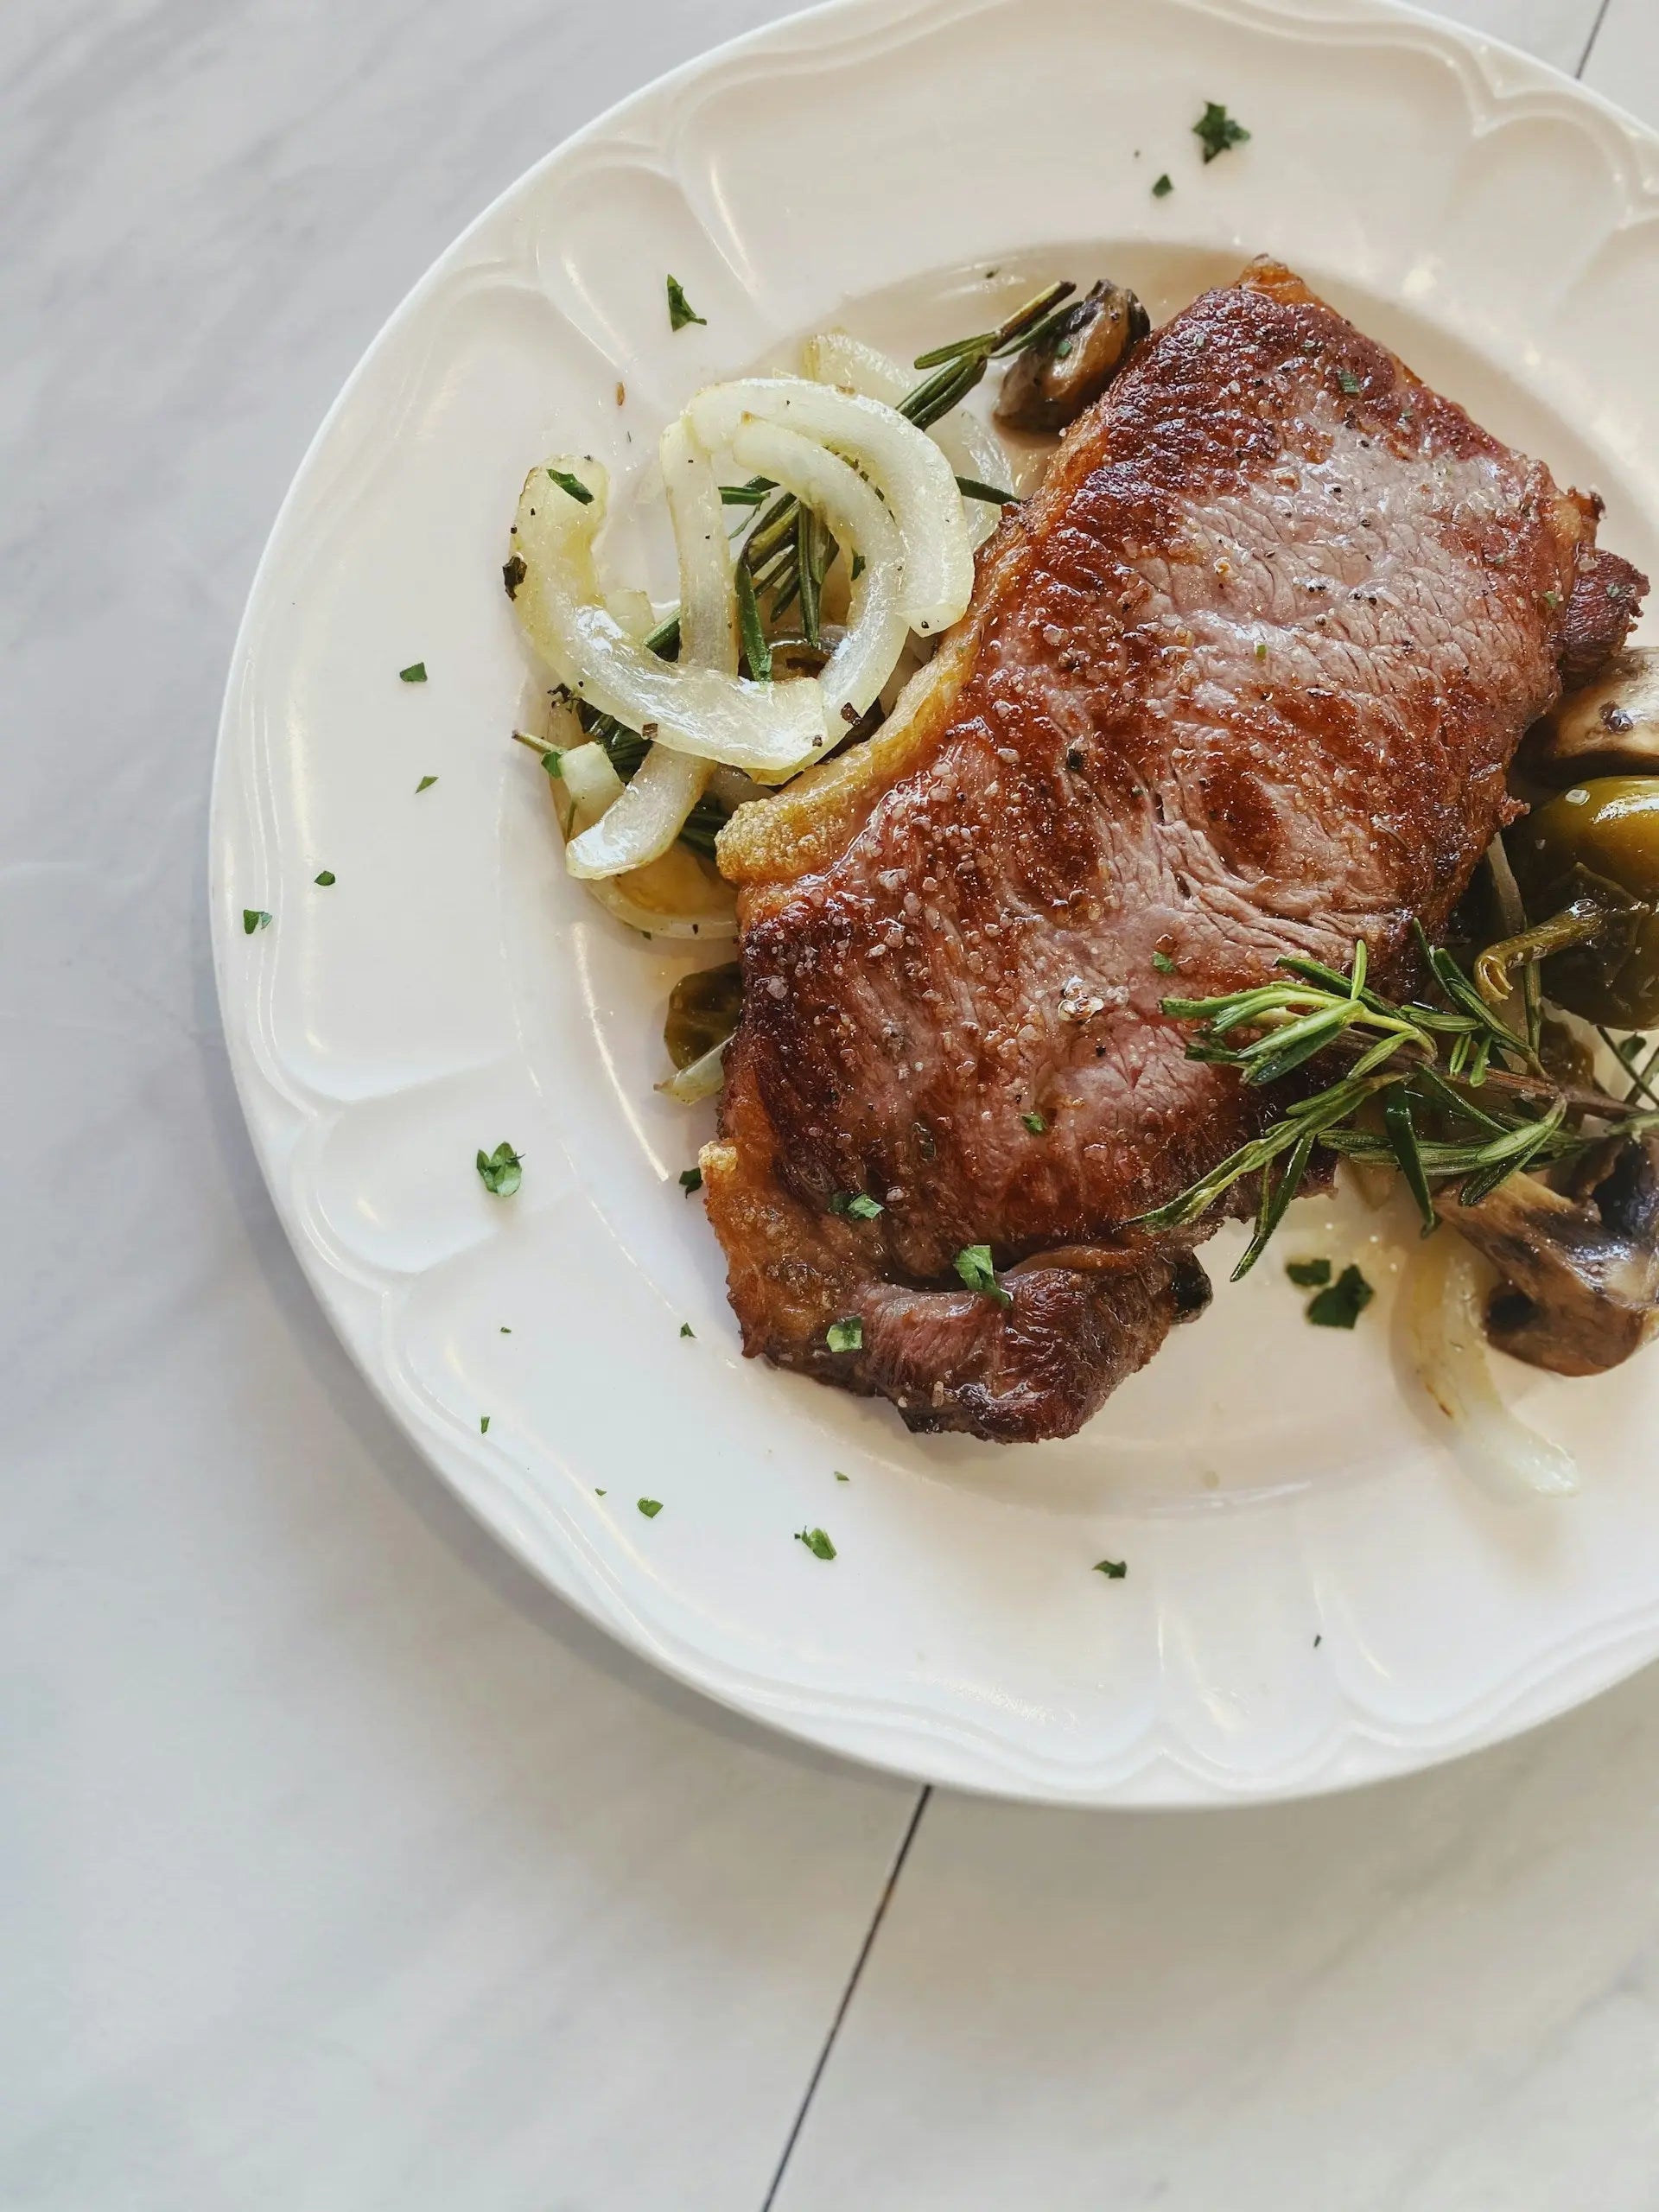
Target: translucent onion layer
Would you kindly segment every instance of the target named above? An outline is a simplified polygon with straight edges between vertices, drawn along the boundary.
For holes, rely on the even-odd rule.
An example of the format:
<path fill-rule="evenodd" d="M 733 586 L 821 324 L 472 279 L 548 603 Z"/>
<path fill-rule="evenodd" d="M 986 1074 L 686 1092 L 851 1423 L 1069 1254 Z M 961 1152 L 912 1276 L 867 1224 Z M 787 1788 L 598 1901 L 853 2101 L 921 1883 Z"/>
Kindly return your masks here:
<path fill-rule="evenodd" d="M 694 399 L 687 411 L 695 432 L 710 449 L 732 448 L 747 419 L 777 424 L 852 458 L 874 479 L 897 524 L 904 549 L 903 613 L 911 626 L 927 635 L 946 629 L 966 612 L 974 584 L 973 555 L 962 499 L 950 463 L 933 440 L 892 408 L 858 395 L 798 378 L 744 378 L 709 388 Z"/>
<path fill-rule="evenodd" d="M 1478 1255 L 1451 1230 L 1443 1229 L 1424 1244 L 1413 1260 L 1404 1288 L 1416 1370 L 1429 1395 L 1452 1424 L 1451 1446 L 1459 1461 L 1484 1490 L 1501 1497 L 1572 1495 L 1580 1486 L 1579 1469 L 1571 1454 L 1527 1425 L 1505 1404 L 1494 1379 L 1483 1325 L 1484 1294 L 1491 1275 Z"/>
<path fill-rule="evenodd" d="M 795 772 L 822 750 L 827 735 L 821 687 L 812 677 L 769 683 L 746 682 L 721 670 L 668 664 L 632 639 L 604 604 L 594 567 L 594 540 L 606 510 L 607 474 L 593 460 L 562 457 L 530 473 L 521 494 L 513 543 L 524 573 L 518 581 L 513 602 L 531 647 L 580 698 L 664 746 L 745 770 L 761 780 L 776 781 Z M 582 482 L 591 496 L 583 502 L 561 488 L 550 468 Z"/>
<path fill-rule="evenodd" d="M 907 395 L 914 379 L 898 361 L 874 347 L 841 331 L 820 334 L 806 341 L 802 358 L 806 374 L 814 380 L 847 389 L 896 409 Z M 1002 491 L 1013 492 L 1010 467 L 1001 442 L 965 407 L 957 407 L 931 425 L 926 434 L 942 448 L 956 474 Z M 1001 509 L 987 502 L 967 500 L 965 518 L 971 542 L 976 547 L 995 531 Z"/>
<path fill-rule="evenodd" d="M 849 588 L 849 621 L 820 676 L 826 719 L 831 729 L 856 721 L 878 697 L 906 646 L 910 627 L 904 608 L 906 556 L 899 530 L 875 490 L 843 460 L 794 429 L 750 418 L 734 435 L 730 448 L 741 468 L 769 478 L 822 518 L 850 566 L 854 552 L 862 555 L 865 567 Z"/>

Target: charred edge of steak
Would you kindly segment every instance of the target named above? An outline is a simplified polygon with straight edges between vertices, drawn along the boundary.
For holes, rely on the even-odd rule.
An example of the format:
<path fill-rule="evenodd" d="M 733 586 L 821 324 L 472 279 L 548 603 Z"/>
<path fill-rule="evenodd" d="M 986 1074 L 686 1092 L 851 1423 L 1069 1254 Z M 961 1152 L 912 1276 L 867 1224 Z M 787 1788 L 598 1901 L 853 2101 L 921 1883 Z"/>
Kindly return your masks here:
<path fill-rule="evenodd" d="M 918 1433 L 965 1432 L 992 1441 L 1012 1442 L 1074 1434 L 1122 1382 L 1152 1358 L 1173 1325 L 1195 1317 L 1210 1301 L 1210 1283 L 1199 1262 L 1185 1249 L 1144 1246 L 1052 1256 L 1004 1278 L 1012 1303 L 1003 1307 L 976 1294 L 876 1286 L 864 1294 L 865 1339 L 855 1388 L 888 1396 L 910 1429 Z"/>
<path fill-rule="evenodd" d="M 1586 542 L 1579 548 L 1573 583 L 1560 623 L 1559 663 L 1563 685 L 1569 691 L 1590 681 L 1623 645 L 1649 587 L 1647 576 L 1623 557 Z"/>

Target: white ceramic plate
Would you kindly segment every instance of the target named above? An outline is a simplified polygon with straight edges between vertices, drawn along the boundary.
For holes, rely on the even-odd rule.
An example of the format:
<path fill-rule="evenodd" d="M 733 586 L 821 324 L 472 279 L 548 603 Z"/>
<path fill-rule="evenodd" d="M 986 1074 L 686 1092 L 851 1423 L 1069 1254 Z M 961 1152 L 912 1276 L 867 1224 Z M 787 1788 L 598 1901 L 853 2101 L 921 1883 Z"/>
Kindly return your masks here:
<path fill-rule="evenodd" d="M 277 1207 L 313 1282 L 365 1375 L 440 1471 L 501 1538 L 590 1618 L 710 1695 L 823 1745 L 944 1782 L 1070 1802 L 1191 1803 L 1316 1790 L 1405 1770 L 1495 1739 L 1586 1696 L 1659 1651 L 1659 1487 L 1651 1462 L 1659 1354 L 1592 1382 L 1506 1370 L 1510 1395 L 1580 1453 L 1586 1484 L 1573 1503 L 1505 1509 L 1466 1481 L 1402 1363 L 1387 1289 L 1351 1338 L 1309 1329 L 1277 1265 L 1222 1295 L 1074 1441 L 1014 1449 L 906 1437 L 893 1414 L 741 1359 L 714 1237 L 676 1179 L 710 1126 L 656 1097 L 664 997 L 685 964 L 610 925 L 563 875 L 534 758 L 506 742 L 529 695 L 500 572 L 518 484 L 534 457 L 576 444 L 639 485 L 663 423 L 697 386 L 837 319 L 905 353 L 987 322 L 1052 274 L 1122 276 L 1160 315 L 1270 248 L 1492 428 L 1609 499 L 1604 541 L 1659 572 L 1659 144 L 1605 105 L 1518 55 L 1365 0 L 854 0 L 747 38 L 632 99 L 525 175 L 435 265 L 378 337 L 315 440 L 274 531 L 244 622 L 220 734 L 211 874 L 223 1014 L 242 1097 Z M 1395 1265 L 1376 1222 L 1303 1207 L 1286 1248 L 1357 1253 L 1385 1286 Z M 1255 136 L 1206 168 L 1190 128 L 1205 99 L 1224 99 Z M 522 1192 L 504 1203 L 482 1191 L 473 1156 L 506 1138 L 525 1155 Z M 708 323 L 671 334 L 662 286 L 671 270 Z M 840 1555 L 823 1564 L 793 1537 L 824 1526 Z"/>

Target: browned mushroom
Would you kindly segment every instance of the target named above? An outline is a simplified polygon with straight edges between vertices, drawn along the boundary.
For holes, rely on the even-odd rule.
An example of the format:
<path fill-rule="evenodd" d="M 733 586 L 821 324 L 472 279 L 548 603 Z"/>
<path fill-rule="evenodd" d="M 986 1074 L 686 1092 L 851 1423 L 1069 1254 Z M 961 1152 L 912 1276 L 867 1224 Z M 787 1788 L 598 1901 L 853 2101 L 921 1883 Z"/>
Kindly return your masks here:
<path fill-rule="evenodd" d="M 1614 1141 L 1594 1154 L 1577 1194 L 1561 1191 L 1526 1173 L 1513 1175 L 1474 1207 L 1463 1206 L 1450 1191 L 1436 1196 L 1435 1211 L 1486 1257 L 1502 1279 L 1486 1309 L 1486 1333 L 1493 1346 L 1535 1366 L 1571 1376 L 1599 1373 L 1620 1364 L 1659 1329 L 1659 1135 Z"/>
<path fill-rule="evenodd" d="M 1005 378 L 995 411 L 996 420 L 1012 429 L 1032 432 L 1058 432 L 1066 428 L 1103 393 L 1150 327 L 1149 317 L 1134 292 L 1103 280 L 1057 317 L 1037 343 L 1016 357 Z"/>
<path fill-rule="evenodd" d="M 1659 771 L 1659 650 L 1631 649 L 1614 656 L 1591 684 L 1565 696 L 1553 714 L 1530 732 L 1522 758 L 1522 768 L 1542 783 L 1558 785 L 1607 775 L 1652 774 Z"/>

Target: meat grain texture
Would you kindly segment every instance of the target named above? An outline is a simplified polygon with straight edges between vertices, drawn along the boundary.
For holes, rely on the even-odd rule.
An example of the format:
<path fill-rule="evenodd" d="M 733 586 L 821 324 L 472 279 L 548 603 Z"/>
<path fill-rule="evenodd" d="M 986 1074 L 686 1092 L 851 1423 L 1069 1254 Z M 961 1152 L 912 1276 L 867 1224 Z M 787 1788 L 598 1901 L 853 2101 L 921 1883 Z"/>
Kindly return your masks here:
<path fill-rule="evenodd" d="M 747 1351 L 857 1392 L 885 1394 L 910 1426 L 1016 1441 L 1071 1433 L 1209 1294 L 1192 1248 L 1214 1224 L 1156 1236 L 1133 1226 L 1256 1132 L 1274 1107 L 1229 1071 L 1192 1062 L 1160 998 L 1226 993 L 1263 980 L 1287 953 L 1346 966 L 1362 937 L 1383 988 L 1410 982 L 1412 917 L 1436 936 L 1494 832 L 1513 812 L 1504 772 L 1524 729 L 1624 639 L 1646 580 L 1593 545 L 1599 503 L 1557 488 L 1545 467 L 1503 446 L 1274 264 L 1261 261 L 1160 329 L 1063 442 L 1046 484 L 984 549 L 971 610 L 874 741 L 735 817 L 721 838 L 721 863 L 738 883 L 745 992 L 716 1142 L 703 1151 L 705 1186 Z M 963 1287 L 955 1255 L 988 1243 L 1007 1302 Z M 856 1317 L 862 1348 L 832 1351 L 826 1331 Z M 858 1192 L 884 1209 L 864 1221 L 830 1203 Z"/>

